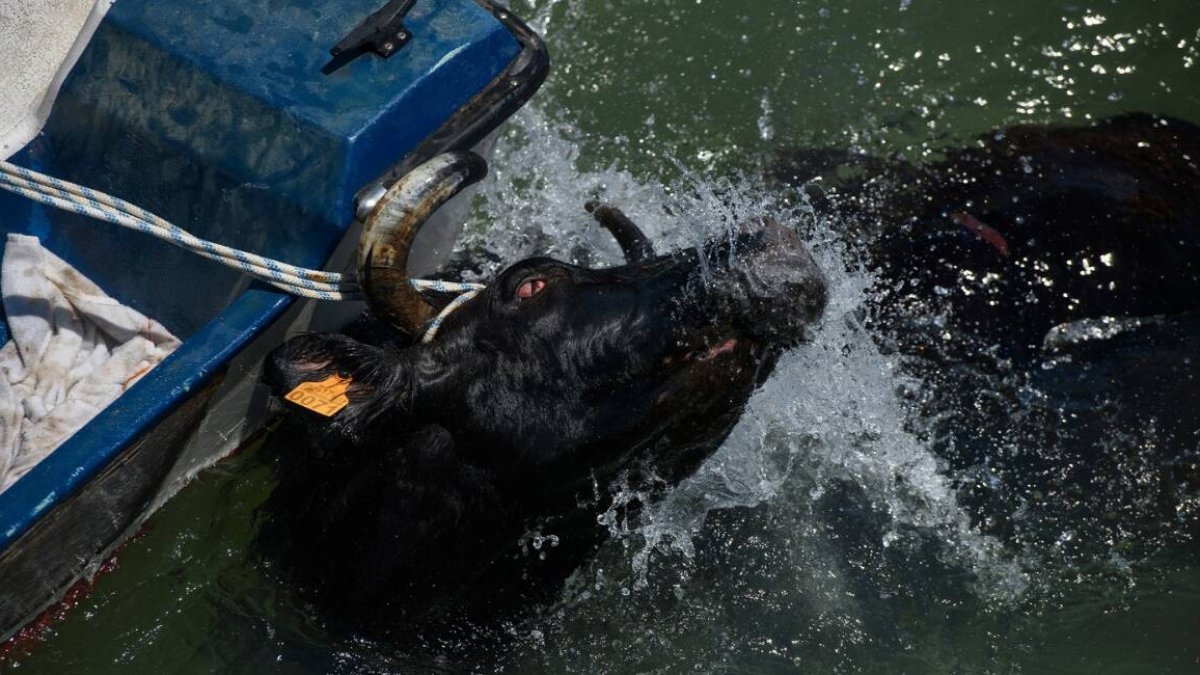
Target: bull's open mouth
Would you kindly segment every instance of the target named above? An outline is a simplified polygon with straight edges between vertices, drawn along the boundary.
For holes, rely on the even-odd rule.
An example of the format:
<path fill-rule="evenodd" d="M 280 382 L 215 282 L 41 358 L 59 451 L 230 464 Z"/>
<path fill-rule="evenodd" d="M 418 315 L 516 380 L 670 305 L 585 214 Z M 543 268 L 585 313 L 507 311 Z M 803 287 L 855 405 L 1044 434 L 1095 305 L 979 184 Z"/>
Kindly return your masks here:
<path fill-rule="evenodd" d="M 659 386 L 656 401 L 660 403 L 681 396 L 694 395 L 701 391 L 710 391 L 709 385 L 697 386 L 700 382 L 729 377 L 736 378 L 744 372 L 746 357 L 757 358 L 758 354 L 753 340 L 743 335 L 736 336 L 726 332 L 696 343 L 663 358 L 662 364 L 670 372 Z"/>
<path fill-rule="evenodd" d="M 743 336 L 739 335 L 734 331 L 727 328 L 719 331 L 704 331 L 678 343 L 675 348 L 662 357 L 662 364 L 666 366 L 677 366 L 681 367 L 709 362 L 722 356 L 732 354 L 742 348 L 749 346 L 749 341 Z"/>

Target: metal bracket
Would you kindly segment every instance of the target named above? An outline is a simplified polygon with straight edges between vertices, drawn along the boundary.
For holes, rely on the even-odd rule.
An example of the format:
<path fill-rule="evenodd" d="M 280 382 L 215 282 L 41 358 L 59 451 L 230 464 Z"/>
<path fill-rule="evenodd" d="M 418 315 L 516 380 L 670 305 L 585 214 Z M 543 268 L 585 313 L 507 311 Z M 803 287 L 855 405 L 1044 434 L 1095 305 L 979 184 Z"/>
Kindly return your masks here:
<path fill-rule="evenodd" d="M 549 69 L 549 58 L 543 41 L 533 30 L 504 7 L 491 0 L 474 1 L 500 21 L 521 46 L 521 51 L 509 65 L 489 83 L 487 87 L 454 113 L 440 128 L 395 165 L 359 190 L 355 198 L 355 217 L 364 222 L 389 187 L 418 165 L 438 154 L 453 150 L 469 150 L 486 138 L 498 125 L 518 110 L 538 89 L 545 79 Z"/>
<path fill-rule="evenodd" d="M 411 40 L 412 33 L 403 26 L 403 20 L 417 0 L 389 0 L 385 6 L 373 13 L 357 25 L 330 50 L 332 59 L 322 67 L 322 73 L 328 75 L 365 53 L 371 52 L 383 58 L 388 58 Z"/>

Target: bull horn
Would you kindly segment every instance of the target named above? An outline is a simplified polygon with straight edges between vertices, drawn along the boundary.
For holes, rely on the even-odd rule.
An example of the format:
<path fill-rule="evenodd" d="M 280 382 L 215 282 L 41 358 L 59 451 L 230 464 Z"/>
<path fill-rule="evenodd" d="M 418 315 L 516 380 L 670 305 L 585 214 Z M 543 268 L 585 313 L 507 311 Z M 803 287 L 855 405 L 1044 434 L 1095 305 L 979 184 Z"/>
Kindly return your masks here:
<path fill-rule="evenodd" d="M 379 200 L 365 220 L 358 247 L 357 270 L 359 282 L 367 304 L 373 313 L 410 335 L 419 335 L 434 315 L 434 308 L 410 283 L 407 268 L 410 246 L 427 219 L 441 206 L 467 186 L 483 178 L 487 172 L 486 162 L 476 154 L 469 152 L 449 152 L 437 156 L 423 163 L 394 183 Z"/>
<path fill-rule="evenodd" d="M 608 204 L 602 204 L 594 201 L 585 202 L 585 210 L 592 214 L 599 224 L 606 228 L 615 238 L 625 257 L 627 263 L 637 263 L 655 257 L 655 252 L 652 244 L 649 239 L 633 221 L 617 208 Z"/>

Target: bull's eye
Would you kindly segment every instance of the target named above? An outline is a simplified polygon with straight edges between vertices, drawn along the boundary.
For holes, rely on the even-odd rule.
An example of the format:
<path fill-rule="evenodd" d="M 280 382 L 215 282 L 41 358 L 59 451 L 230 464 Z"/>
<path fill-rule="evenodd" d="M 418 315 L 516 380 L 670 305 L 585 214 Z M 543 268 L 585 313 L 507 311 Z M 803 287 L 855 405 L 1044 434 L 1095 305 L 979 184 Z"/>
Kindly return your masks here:
<path fill-rule="evenodd" d="M 534 278 L 525 281 L 517 288 L 517 297 L 522 300 L 528 299 L 541 292 L 547 285 L 545 280 L 541 278 Z"/>

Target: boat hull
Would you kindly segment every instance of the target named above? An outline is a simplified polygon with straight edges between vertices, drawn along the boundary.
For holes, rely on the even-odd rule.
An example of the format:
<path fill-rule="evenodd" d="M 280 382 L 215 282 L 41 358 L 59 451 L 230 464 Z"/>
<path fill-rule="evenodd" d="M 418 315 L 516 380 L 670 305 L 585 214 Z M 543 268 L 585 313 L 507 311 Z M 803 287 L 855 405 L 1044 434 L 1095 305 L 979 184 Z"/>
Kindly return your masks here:
<path fill-rule="evenodd" d="M 469 77 L 451 72 L 414 73 L 413 78 L 435 77 L 430 83 L 402 87 L 396 96 L 379 96 L 380 111 L 362 116 L 368 128 L 345 127 L 346 115 L 296 111 L 289 85 L 274 99 L 260 79 L 237 83 L 238 70 L 205 63 L 221 54 L 189 54 L 159 42 L 177 28 L 152 24 L 176 19 L 163 6 L 177 0 L 139 5 L 117 4 L 68 80 L 43 135 L 13 161 L 108 191 L 148 208 L 201 236 L 305 265 L 344 270 L 357 244 L 357 213 L 369 207 L 372 193 L 439 151 L 475 149 L 540 86 L 549 65 L 541 41 L 516 18 L 486 0 L 454 0 L 428 5 L 410 26 L 417 46 L 425 29 L 445 40 L 419 56 L 449 71 L 461 54 L 473 53 L 478 63 L 463 63 Z M 271 417 L 273 405 L 258 380 L 264 355 L 285 338 L 300 331 L 333 329 L 362 310 L 354 303 L 324 304 L 297 300 L 136 233 L 0 196 L 0 205 L 21 232 L 33 235 L 119 298 L 161 319 L 185 344 L 0 497 L 0 640 L 9 638 L 79 580 L 90 577 L 145 520 L 202 469 L 236 449 Z M 221 119 L 203 117 L 207 108 L 180 104 L 199 98 L 196 87 L 218 101 L 217 110 L 247 106 L 266 134 L 279 134 L 262 157 L 237 145 L 259 141 L 248 131 L 217 143 L 202 132 Z M 442 84 L 480 80 L 480 72 L 491 73 L 482 86 L 452 92 L 422 137 L 388 138 L 388 129 L 404 123 L 394 115 Z M 448 256 L 461 219 L 439 212 L 417 243 L 410 271 L 426 274 Z M 281 0 L 213 0 L 228 11 L 276 13 Z M 349 65 L 349 76 L 395 82 L 398 76 L 376 61 Z M 298 147 L 322 165 L 289 172 L 297 156 L 269 150 Z M 369 6 L 368 0 L 288 1 L 305 13 L 339 2 Z M 478 34 L 469 48 L 459 44 L 472 25 Z M 111 265 L 129 256 L 145 269 Z M 320 104 L 361 106 L 336 97 Z M 465 210 L 468 194 L 447 206 Z M 348 91 L 362 91 L 362 83 L 340 83 Z M 235 80 L 226 93 L 225 75 Z M 301 147 L 308 136 L 316 148 Z"/>

